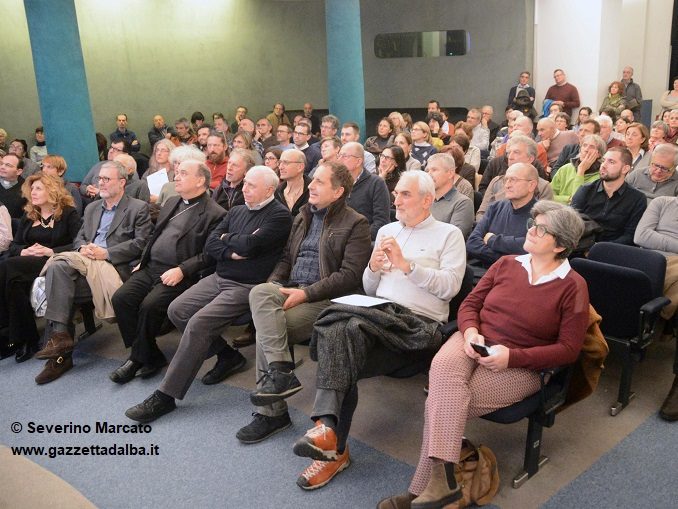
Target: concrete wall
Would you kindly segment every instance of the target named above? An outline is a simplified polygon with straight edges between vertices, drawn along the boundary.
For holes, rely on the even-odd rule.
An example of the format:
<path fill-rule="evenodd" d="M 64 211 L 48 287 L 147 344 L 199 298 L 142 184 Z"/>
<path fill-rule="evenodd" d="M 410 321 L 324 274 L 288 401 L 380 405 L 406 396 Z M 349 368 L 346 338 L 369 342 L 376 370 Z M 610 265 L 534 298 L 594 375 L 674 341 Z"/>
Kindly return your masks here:
<path fill-rule="evenodd" d="M 502 116 L 510 87 L 515 84 L 521 71 L 531 70 L 533 46 L 532 22 L 535 0 L 484 0 L 480 3 L 476 0 L 424 0 L 416 2 L 405 0 L 379 1 L 362 1 L 363 49 L 365 70 L 366 108 L 384 108 L 396 105 L 403 107 L 425 107 L 429 98 L 437 98 L 445 107 L 469 107 L 490 104 L 495 108 L 495 120 Z M 465 29 L 470 33 L 470 51 L 464 56 L 429 58 L 405 58 L 379 59 L 373 54 L 374 38 L 378 33 L 407 32 Z"/>

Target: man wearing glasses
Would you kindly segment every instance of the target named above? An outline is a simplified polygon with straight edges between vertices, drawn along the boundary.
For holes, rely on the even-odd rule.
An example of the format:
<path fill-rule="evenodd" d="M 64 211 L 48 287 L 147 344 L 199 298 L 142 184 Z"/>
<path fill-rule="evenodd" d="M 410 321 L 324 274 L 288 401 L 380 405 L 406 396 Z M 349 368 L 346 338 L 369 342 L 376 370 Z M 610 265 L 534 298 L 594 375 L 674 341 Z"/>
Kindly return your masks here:
<path fill-rule="evenodd" d="M 123 140 L 112 142 L 107 154 L 107 161 L 102 161 L 95 164 L 89 171 L 82 181 L 79 189 L 82 196 L 85 197 L 86 203 L 90 203 L 92 200 L 96 199 L 99 194 L 98 179 L 100 171 L 104 164 L 108 161 L 112 161 L 119 155 L 125 153 L 129 153 L 129 148 Z"/>
<path fill-rule="evenodd" d="M 644 194 L 627 183 L 625 179 L 631 168 L 632 156 L 628 148 L 614 147 L 606 152 L 599 170 L 600 180 L 581 186 L 573 196 L 571 204 L 578 212 L 585 214 L 602 227 L 602 231 L 596 234 L 595 242 L 601 241 L 632 245 L 636 227 L 647 206 L 647 201 Z"/>
<path fill-rule="evenodd" d="M 300 124 L 294 127 L 293 134 L 293 142 L 294 146 L 293 148 L 301 152 L 305 155 L 309 148 L 308 140 L 311 138 L 311 130 L 309 126 L 304 123 L 300 123 Z M 308 173 L 311 169 L 305 166 L 304 172 Z"/>
<path fill-rule="evenodd" d="M 110 300 L 106 303 L 102 293 L 104 287 L 112 294 L 131 274 L 131 263 L 139 258 L 151 232 L 152 226 L 147 203 L 124 194 L 128 171 L 121 163 L 108 161 L 102 165 L 98 178 L 98 191 L 101 198 L 87 206 L 84 213 L 84 222 L 74 241 L 74 253 L 68 253 L 68 259 L 53 260 L 46 270 L 45 290 L 48 301 L 45 316 L 47 322 L 46 335 L 49 339 L 44 348 L 36 354 L 36 358 L 49 360 L 43 370 L 36 378 L 36 383 L 41 384 L 53 381 L 73 367 L 72 352 L 74 345 L 72 334 L 73 303 L 76 297 L 80 300 L 92 297 L 97 304 L 97 315 L 102 316 L 105 311 L 110 311 Z M 89 286 L 94 280 L 100 282 L 95 288 Z"/>
<path fill-rule="evenodd" d="M 469 258 L 474 258 L 480 261 L 485 267 L 489 267 L 502 256 L 509 254 L 525 254 L 523 247 L 527 230 L 526 223 L 530 216 L 530 210 L 536 201 L 535 194 L 539 179 L 538 173 L 535 167 L 527 163 L 516 163 L 509 167 L 504 177 L 504 191 L 506 199 L 500 200 L 492 203 L 469 237 L 466 245 Z"/>
<path fill-rule="evenodd" d="M 678 175 L 676 175 L 676 165 L 678 162 L 678 148 L 673 144 L 664 143 L 657 146 L 652 153 L 650 165 L 646 168 L 638 168 L 630 173 L 626 179 L 627 183 L 645 194 L 649 203 L 653 199 L 658 196 L 678 196 Z"/>
<path fill-rule="evenodd" d="M 535 89 L 529 85 L 530 72 L 524 70 L 519 77 L 519 83 L 511 88 L 509 93 L 507 105 L 512 106 L 514 100 L 519 90 L 526 90 L 531 101 L 530 107 L 534 106 L 534 101 L 536 96 Z"/>
<path fill-rule="evenodd" d="M 284 124 L 277 127 L 276 132 L 276 137 L 278 144 L 273 148 L 277 148 L 283 151 L 295 147 L 291 141 L 292 135 L 292 130 L 290 126 Z"/>

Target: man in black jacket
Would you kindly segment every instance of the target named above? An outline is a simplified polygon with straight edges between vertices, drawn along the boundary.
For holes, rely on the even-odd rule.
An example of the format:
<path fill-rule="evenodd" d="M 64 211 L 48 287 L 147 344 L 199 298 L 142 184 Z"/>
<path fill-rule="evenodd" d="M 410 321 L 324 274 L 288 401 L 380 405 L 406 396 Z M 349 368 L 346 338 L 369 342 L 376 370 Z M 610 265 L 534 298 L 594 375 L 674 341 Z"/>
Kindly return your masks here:
<path fill-rule="evenodd" d="M 168 309 L 168 316 L 183 334 L 177 351 L 158 389 L 144 401 L 126 410 L 126 416 L 139 422 L 150 422 L 176 409 L 175 398 L 183 399 L 204 360 L 210 356 L 217 354 L 216 366 L 203 377 L 203 383 L 216 384 L 245 365 L 245 358 L 222 339 L 221 334 L 235 319 L 248 311 L 250 289 L 267 279 L 279 259 L 288 237 L 292 222 L 289 210 L 273 196 L 280 179 L 268 167 L 258 166 L 249 170 L 244 180 L 243 192 L 246 204 L 233 207 L 208 238 L 204 251 L 217 262 L 216 273 L 204 278 L 172 302 Z"/>
<path fill-rule="evenodd" d="M 143 252 L 140 264 L 129 279 L 113 294 L 112 303 L 125 346 L 132 349 L 129 359 L 110 375 L 112 381 L 121 384 L 131 381 L 137 373 L 143 378 L 148 378 L 158 373 L 168 362 L 154 340 L 166 318 L 168 305 L 197 280 L 199 271 L 210 265 L 211 260 L 202 252 L 207 238 L 226 213 L 207 193 L 211 177 L 210 170 L 201 162 L 189 160 L 182 162 L 175 174 L 174 182 L 179 196 L 171 197 L 161 210 L 153 236 Z"/>

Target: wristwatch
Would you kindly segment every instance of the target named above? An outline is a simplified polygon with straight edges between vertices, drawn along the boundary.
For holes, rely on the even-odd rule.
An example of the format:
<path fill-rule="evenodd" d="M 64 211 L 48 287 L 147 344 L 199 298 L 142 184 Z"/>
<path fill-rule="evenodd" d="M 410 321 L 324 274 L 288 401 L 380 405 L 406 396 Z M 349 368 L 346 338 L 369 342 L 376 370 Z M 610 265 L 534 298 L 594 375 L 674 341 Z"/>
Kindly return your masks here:
<path fill-rule="evenodd" d="M 409 266 L 409 270 L 405 275 L 409 276 L 414 270 L 415 268 L 415 264 L 414 262 L 410 262 Z"/>

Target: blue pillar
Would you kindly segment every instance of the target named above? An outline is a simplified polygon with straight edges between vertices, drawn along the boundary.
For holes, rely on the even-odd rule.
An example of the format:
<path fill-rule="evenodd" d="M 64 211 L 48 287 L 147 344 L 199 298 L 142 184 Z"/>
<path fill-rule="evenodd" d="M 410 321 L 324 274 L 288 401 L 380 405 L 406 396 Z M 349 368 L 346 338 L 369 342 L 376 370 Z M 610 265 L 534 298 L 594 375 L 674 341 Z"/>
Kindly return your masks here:
<path fill-rule="evenodd" d="M 360 126 L 362 138 L 365 139 L 365 108 L 363 62 L 362 53 L 360 11 L 360 0 L 325 0 L 327 59 L 329 111 L 340 118 L 341 122 L 354 121 Z"/>
<path fill-rule="evenodd" d="M 42 119 L 49 153 L 62 155 L 68 163 L 67 178 L 72 181 L 80 181 L 98 160 L 98 153 L 76 14 L 73 0 L 24 0 Z"/>

